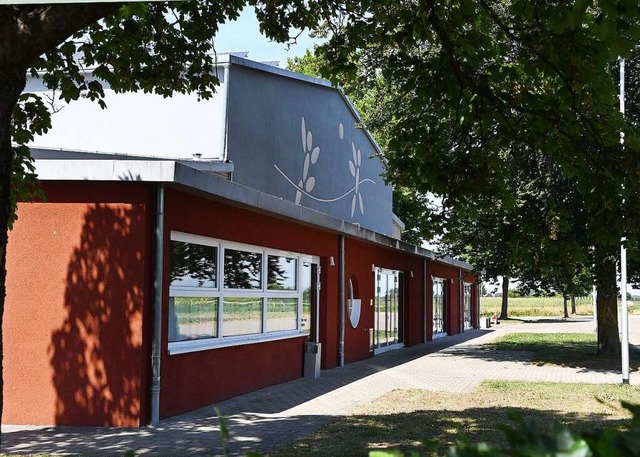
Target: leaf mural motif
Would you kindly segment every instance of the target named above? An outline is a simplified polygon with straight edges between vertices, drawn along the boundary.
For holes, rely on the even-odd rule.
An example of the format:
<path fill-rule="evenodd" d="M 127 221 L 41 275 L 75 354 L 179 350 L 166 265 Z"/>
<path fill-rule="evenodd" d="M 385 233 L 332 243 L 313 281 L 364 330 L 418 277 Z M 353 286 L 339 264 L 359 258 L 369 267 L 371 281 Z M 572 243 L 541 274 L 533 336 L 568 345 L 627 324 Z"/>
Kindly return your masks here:
<path fill-rule="evenodd" d="M 357 162 L 357 155 L 355 145 L 352 141 L 352 147 L 353 161 L 355 165 Z"/>
<path fill-rule="evenodd" d="M 360 167 L 361 165 L 361 151 L 362 150 L 358 149 L 357 154 L 357 166 Z"/>
<path fill-rule="evenodd" d="M 311 154 L 311 163 L 314 164 L 317 162 L 319 156 L 320 150 L 320 148 L 316 146 L 313 150 Z"/>
<path fill-rule="evenodd" d="M 306 152 L 306 147 L 307 149 L 306 142 L 306 137 L 307 139 L 306 130 L 306 126 L 304 117 L 302 117 L 302 124 L 301 122 L 302 128 L 302 139 L 303 151 Z"/>
<path fill-rule="evenodd" d="M 356 174 L 355 167 L 354 163 L 350 160 L 349 162 L 349 166 L 351 174 L 355 177 Z"/>
<path fill-rule="evenodd" d="M 310 151 L 313 143 L 312 142 L 312 134 L 310 130 L 307 134 L 307 150 Z"/>
<path fill-rule="evenodd" d="M 313 189 L 315 184 L 315 178 L 313 177 L 309 177 L 309 179 L 307 180 L 305 188 L 306 188 L 306 191 L 310 193 Z"/>
<path fill-rule="evenodd" d="M 355 213 L 356 203 L 356 195 L 354 194 L 352 199 L 351 210 L 351 217 L 353 217 Z"/>
<path fill-rule="evenodd" d="M 363 203 L 362 194 L 359 193 L 358 196 L 359 201 L 359 205 L 361 213 L 362 214 L 364 215 L 364 207 Z"/>
<path fill-rule="evenodd" d="M 295 201 L 296 205 L 299 205 L 301 201 L 302 193 L 300 190 L 297 190 L 296 193 L 296 197 Z M 301 179 L 298 184 L 298 187 L 301 189 L 303 185 L 303 181 Z"/>
<path fill-rule="evenodd" d="M 310 162 L 310 157 L 308 153 L 305 158 L 303 170 L 303 180 L 306 180 L 308 175 L 309 168 Z M 301 180 L 300 186 L 302 186 L 302 182 Z"/>

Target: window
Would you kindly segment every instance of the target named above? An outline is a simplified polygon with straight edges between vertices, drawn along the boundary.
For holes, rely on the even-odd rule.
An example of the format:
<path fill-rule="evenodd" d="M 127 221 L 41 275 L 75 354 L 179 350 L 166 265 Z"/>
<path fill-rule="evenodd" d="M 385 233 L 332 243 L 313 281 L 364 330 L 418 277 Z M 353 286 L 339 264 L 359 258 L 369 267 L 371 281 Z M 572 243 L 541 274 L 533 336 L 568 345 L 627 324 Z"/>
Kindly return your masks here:
<path fill-rule="evenodd" d="M 268 255 L 268 288 L 271 290 L 296 290 L 297 263 L 297 259 L 290 257 Z"/>
<path fill-rule="evenodd" d="M 303 274 L 303 265 L 308 265 L 311 257 L 307 256 L 176 232 L 172 232 L 170 250 L 169 353 L 178 353 L 275 338 L 298 336 L 306 329 L 301 321 L 304 317 L 303 306 L 305 292 L 301 286 Z"/>
<path fill-rule="evenodd" d="M 224 260 L 224 285 L 226 289 L 250 289 L 259 290 L 262 286 L 262 253 L 243 251 L 232 249 L 225 249 Z"/>

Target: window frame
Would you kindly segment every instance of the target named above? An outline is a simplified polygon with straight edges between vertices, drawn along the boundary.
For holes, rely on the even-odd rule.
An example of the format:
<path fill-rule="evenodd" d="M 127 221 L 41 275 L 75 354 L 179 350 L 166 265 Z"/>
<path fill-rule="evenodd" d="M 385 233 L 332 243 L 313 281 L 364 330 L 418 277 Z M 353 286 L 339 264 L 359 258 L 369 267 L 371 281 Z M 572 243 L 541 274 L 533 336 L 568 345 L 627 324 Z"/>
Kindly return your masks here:
<path fill-rule="evenodd" d="M 301 324 L 303 301 L 303 289 L 301 285 L 303 262 L 319 263 L 318 257 L 310 255 L 236 242 L 171 230 L 170 235 L 170 241 L 176 241 L 200 244 L 217 248 L 216 287 L 178 286 L 172 286 L 169 279 L 169 300 L 173 297 L 218 297 L 217 337 L 168 342 L 168 353 L 171 355 L 260 342 L 300 337 L 306 337 L 307 333 L 303 332 Z M 242 297 L 261 298 L 262 303 L 261 332 L 243 335 L 224 336 L 224 297 Z M 226 288 L 224 281 L 225 273 L 224 257 L 226 249 L 257 253 L 262 254 L 261 269 L 261 289 L 246 289 Z M 297 298 L 296 330 L 268 331 L 267 319 L 268 303 L 268 298 Z M 268 255 L 293 258 L 296 260 L 295 277 L 295 290 L 276 290 L 268 288 Z"/>

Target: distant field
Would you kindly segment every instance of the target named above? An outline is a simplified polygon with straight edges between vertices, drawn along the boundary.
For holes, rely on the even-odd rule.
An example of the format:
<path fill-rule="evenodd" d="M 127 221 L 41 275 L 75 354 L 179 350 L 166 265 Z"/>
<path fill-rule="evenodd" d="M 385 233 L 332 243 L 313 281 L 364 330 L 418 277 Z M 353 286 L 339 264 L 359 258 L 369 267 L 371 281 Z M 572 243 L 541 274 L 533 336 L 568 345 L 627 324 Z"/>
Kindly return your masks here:
<path fill-rule="evenodd" d="M 509 298 L 509 317 L 530 316 L 563 316 L 563 302 L 562 297 L 520 297 L 516 298 Z M 480 302 L 481 311 L 483 316 L 489 316 L 493 313 L 500 314 L 502 297 L 481 297 Z M 593 310 L 592 306 L 591 297 L 581 297 L 576 299 L 576 311 L 578 315 L 592 315 Z M 634 302 L 634 305 L 629 307 L 630 314 L 640 314 L 640 302 Z M 569 301 L 569 313 L 571 313 L 571 305 Z"/>

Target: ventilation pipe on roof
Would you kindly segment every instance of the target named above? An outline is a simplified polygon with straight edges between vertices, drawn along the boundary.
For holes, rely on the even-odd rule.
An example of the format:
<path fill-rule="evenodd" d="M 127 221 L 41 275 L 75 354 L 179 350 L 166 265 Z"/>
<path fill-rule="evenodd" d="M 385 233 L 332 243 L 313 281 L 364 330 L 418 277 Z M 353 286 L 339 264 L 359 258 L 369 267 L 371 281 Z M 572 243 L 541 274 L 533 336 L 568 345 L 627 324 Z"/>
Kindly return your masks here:
<path fill-rule="evenodd" d="M 339 309 L 339 343 L 338 347 L 339 353 L 339 366 L 343 368 L 345 361 L 345 258 L 344 235 L 340 235 L 339 246 L 339 298 L 340 302 Z"/>
<path fill-rule="evenodd" d="M 222 129 L 221 134 L 220 157 L 225 163 L 228 159 L 227 154 L 227 142 L 228 120 L 228 103 L 229 83 L 230 63 L 228 63 L 223 65 L 223 83 L 224 85 L 222 93 L 222 110 L 223 122 L 221 122 L 221 127 Z M 231 179 L 233 181 L 232 176 Z"/>
<path fill-rule="evenodd" d="M 164 245 L 164 184 L 159 184 L 157 190 L 157 210 L 156 233 L 156 259 L 154 285 L 154 317 L 153 321 L 152 364 L 151 411 L 151 423 L 154 427 L 159 424 L 160 392 L 161 331 L 162 323 L 162 305 Z"/>

